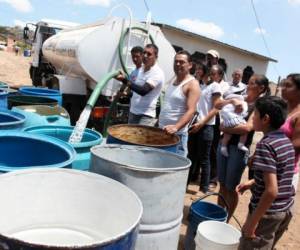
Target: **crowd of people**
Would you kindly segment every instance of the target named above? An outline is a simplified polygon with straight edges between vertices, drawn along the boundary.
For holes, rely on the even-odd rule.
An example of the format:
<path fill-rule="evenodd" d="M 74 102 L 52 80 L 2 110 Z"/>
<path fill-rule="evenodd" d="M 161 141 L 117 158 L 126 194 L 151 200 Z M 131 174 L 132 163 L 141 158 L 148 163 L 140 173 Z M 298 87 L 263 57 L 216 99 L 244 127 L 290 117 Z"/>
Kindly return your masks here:
<path fill-rule="evenodd" d="M 300 74 L 290 74 L 281 82 L 282 92 L 282 97 L 271 96 L 268 79 L 263 75 L 252 73 L 246 77 L 241 69 L 233 70 L 231 83 L 226 81 L 224 69 L 219 63 L 220 56 L 217 50 L 208 50 L 205 62 L 193 61 L 189 52 L 183 50 L 176 53 L 173 66 L 175 75 L 174 81 L 168 85 L 162 93 L 165 80 L 164 73 L 157 63 L 159 52 L 158 48 L 153 44 L 147 44 L 145 48 L 134 47 L 131 52 L 136 68 L 128 78 L 122 72 L 115 78 L 128 86 L 132 92 L 130 106 L 129 123 L 161 127 L 167 134 L 177 134 L 180 139 L 177 153 L 190 159 L 192 163 L 188 178 L 188 184 L 193 182 L 199 185 L 199 192 L 206 193 L 215 189 L 217 181 L 220 187 L 218 191 L 227 203 L 228 217 L 229 222 L 238 204 L 239 197 L 246 189 L 251 189 L 252 195 L 249 205 L 249 213 L 242 230 L 239 249 L 272 249 L 287 228 L 292 216 L 292 209 L 299 176 L 300 140 Z M 257 145 L 254 154 L 250 156 L 249 150 L 255 131 L 263 132 L 263 137 Z M 241 184 L 241 177 L 247 165 L 249 169 L 249 181 Z M 160 114 L 157 114 L 157 102 L 162 95 Z M 218 204 L 224 207 L 223 199 L 219 199 Z"/>

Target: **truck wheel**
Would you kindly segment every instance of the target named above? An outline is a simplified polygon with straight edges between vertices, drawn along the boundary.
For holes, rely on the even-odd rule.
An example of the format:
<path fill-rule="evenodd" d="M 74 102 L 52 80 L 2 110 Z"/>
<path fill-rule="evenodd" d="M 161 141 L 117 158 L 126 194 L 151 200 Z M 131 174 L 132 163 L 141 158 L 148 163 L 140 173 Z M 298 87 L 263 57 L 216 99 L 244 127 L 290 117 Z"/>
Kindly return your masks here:
<path fill-rule="evenodd" d="M 42 84 L 42 77 L 38 74 L 37 70 L 38 71 L 35 67 L 30 67 L 29 71 L 30 75 L 30 77 L 32 80 L 32 84 L 35 86 L 41 86 Z"/>

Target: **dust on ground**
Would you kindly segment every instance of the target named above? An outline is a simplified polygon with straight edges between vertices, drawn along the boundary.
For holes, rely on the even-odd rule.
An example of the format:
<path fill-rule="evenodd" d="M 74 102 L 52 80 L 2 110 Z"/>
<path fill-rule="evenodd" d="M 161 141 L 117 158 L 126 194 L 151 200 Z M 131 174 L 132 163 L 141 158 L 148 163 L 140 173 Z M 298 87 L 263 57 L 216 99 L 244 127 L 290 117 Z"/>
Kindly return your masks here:
<path fill-rule="evenodd" d="M 17 56 L 13 53 L 6 52 L 4 51 L 0 51 L 0 81 L 7 83 L 10 87 L 17 88 L 21 86 L 25 86 L 32 85 L 31 80 L 29 74 L 29 70 L 31 59 L 32 61 L 31 57 L 25 57 L 21 55 L 21 54 Z"/>
<path fill-rule="evenodd" d="M 19 87 L 25 85 L 31 85 L 31 81 L 29 75 L 29 67 L 32 59 L 30 57 L 16 56 L 12 53 L 0 51 L 0 81 L 8 83 L 12 87 Z M 291 222 L 288 230 L 279 241 L 276 247 L 277 250 L 293 250 L 300 249 L 300 237 L 298 237 L 300 230 L 300 202 L 299 198 L 300 186 L 300 182 L 297 191 L 294 208 L 294 216 Z M 198 189 L 198 185 L 189 185 L 188 190 L 185 196 L 184 216 L 180 234 L 180 241 L 178 249 L 183 249 L 184 238 L 188 224 L 187 217 L 189 212 L 189 208 L 192 202 L 196 200 L 203 195 Z M 243 224 L 247 215 L 250 196 L 250 192 L 249 191 L 240 197 L 240 200 L 235 215 L 239 221 Z M 207 201 L 216 203 L 216 197 L 207 197 Z M 254 139 L 254 143 L 258 141 L 261 135 L 257 133 Z M 243 176 L 243 180 L 247 180 L 247 172 L 246 170 Z M 232 219 L 230 223 L 231 224 L 238 228 L 238 226 Z"/>

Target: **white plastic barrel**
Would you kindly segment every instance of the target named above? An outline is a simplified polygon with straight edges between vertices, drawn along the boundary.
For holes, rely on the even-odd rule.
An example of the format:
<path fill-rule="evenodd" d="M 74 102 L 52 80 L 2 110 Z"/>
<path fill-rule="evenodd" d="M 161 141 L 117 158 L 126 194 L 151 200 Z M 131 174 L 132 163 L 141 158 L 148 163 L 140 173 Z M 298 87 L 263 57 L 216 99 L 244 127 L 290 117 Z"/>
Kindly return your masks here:
<path fill-rule="evenodd" d="M 229 224 L 224 222 L 214 221 L 205 221 L 200 223 L 198 227 L 197 232 L 195 239 L 196 245 L 196 250 L 238 250 L 239 240 L 242 234 L 238 230 Z"/>
<path fill-rule="evenodd" d="M 14 250 L 18 249 L 35 250 L 57 250 L 61 249 L 78 250 L 127 249 L 134 250 L 139 224 L 142 214 L 142 205 L 135 193 L 120 183 L 106 177 L 91 173 L 76 170 L 52 168 L 44 169 L 40 168 L 15 171 L 7 174 L 0 174 L 0 195 L 1 199 L 0 214 L 0 249 Z"/>
<path fill-rule="evenodd" d="M 184 204 L 184 198 L 188 173 L 190 164 L 190 160 L 181 156 L 162 150 L 138 146 L 119 145 L 115 144 L 113 145 L 94 146 L 91 150 L 92 155 L 91 162 L 90 171 L 106 176 L 121 182 L 134 191 L 142 201 L 144 212 L 142 217 L 136 245 L 136 250 L 177 250 Z"/>

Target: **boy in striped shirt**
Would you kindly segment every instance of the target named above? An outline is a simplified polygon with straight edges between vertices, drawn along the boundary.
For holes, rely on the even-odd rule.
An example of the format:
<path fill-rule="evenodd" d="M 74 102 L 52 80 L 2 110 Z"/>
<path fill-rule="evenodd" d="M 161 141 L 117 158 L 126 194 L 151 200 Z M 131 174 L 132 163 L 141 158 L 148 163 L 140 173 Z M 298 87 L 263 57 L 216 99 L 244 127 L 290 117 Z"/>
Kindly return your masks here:
<path fill-rule="evenodd" d="M 287 105 L 281 98 L 273 96 L 259 98 L 256 102 L 253 120 L 253 126 L 256 131 L 262 131 L 264 136 L 258 144 L 255 151 L 251 168 L 254 170 L 254 179 L 237 186 L 236 191 L 241 194 L 246 190 L 251 188 L 252 196 L 249 206 L 249 214 L 245 223 L 242 229 L 242 235 L 240 242 L 239 249 L 247 250 L 248 249 L 272 249 L 283 234 L 287 228 L 292 216 L 290 209 L 293 204 L 294 189 L 292 185 L 293 170 L 295 153 L 291 142 L 279 129 L 286 119 L 287 113 Z"/>

